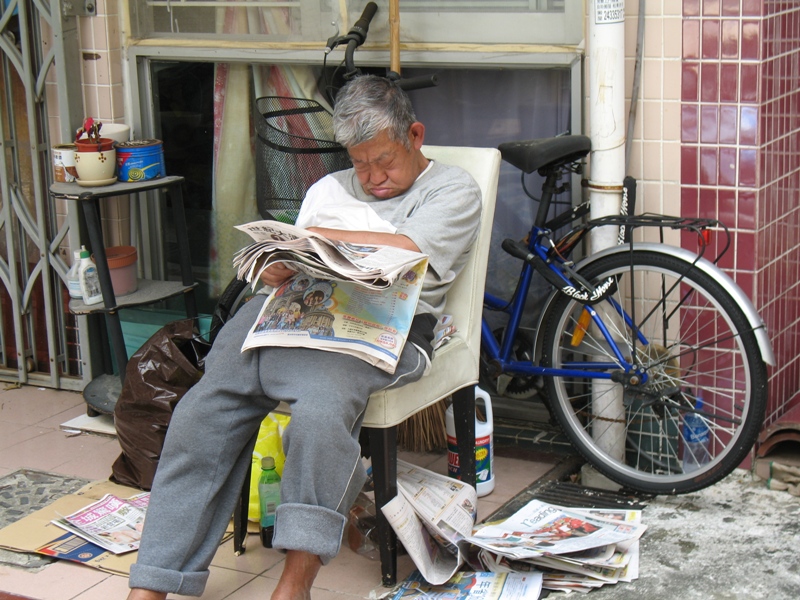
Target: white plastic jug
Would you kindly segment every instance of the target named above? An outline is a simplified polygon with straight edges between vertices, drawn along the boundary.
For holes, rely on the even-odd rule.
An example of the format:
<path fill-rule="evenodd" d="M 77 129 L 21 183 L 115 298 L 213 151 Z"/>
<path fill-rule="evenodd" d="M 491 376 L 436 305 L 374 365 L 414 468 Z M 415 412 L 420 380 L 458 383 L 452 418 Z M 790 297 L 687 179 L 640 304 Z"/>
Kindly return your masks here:
<path fill-rule="evenodd" d="M 476 487 L 478 498 L 487 495 L 494 489 L 495 483 L 493 464 L 493 420 L 491 398 L 487 392 L 476 386 L 475 390 L 476 405 L 482 400 L 485 409 L 486 421 L 481 421 L 476 417 L 475 431 L 476 481 Z M 459 479 L 460 470 L 453 409 L 451 404 L 447 409 L 445 415 L 447 443 L 448 447 L 448 476 Z"/>

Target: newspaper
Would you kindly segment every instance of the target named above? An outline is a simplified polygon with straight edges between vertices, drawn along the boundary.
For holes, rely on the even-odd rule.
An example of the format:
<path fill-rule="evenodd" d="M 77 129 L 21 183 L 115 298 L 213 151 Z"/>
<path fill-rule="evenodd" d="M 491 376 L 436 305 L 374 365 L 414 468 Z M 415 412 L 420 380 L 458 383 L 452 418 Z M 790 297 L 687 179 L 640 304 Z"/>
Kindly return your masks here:
<path fill-rule="evenodd" d="M 593 509 L 581 508 L 563 509 L 559 507 L 550 507 L 573 519 L 577 514 L 588 522 L 603 528 L 617 528 L 620 524 L 636 527 L 630 531 L 631 537 L 612 543 L 604 544 L 578 551 L 555 554 L 552 547 L 545 547 L 547 551 L 522 558 L 515 557 L 506 548 L 501 552 L 490 551 L 484 548 L 479 553 L 479 562 L 487 569 L 494 572 L 529 572 L 536 569 L 543 571 L 543 588 L 551 590 L 569 590 L 583 592 L 605 585 L 632 581 L 638 577 L 639 553 L 639 539 L 645 529 L 641 524 L 641 511 L 622 509 Z M 609 535 L 598 535 L 599 529 L 593 534 L 596 540 Z M 522 509 L 528 513 L 538 511 L 536 507 Z M 570 525 L 581 528 L 574 519 Z M 588 538 L 583 544 L 588 544 L 592 536 L 583 536 Z M 567 543 L 555 541 L 555 545 Z"/>
<path fill-rule="evenodd" d="M 72 514 L 52 521 L 56 525 L 90 542 L 115 554 L 120 554 L 138 549 L 147 506 L 149 502 L 150 493 L 146 492 L 126 499 L 121 499 L 111 494 L 106 494 L 103 498 Z"/>
<path fill-rule="evenodd" d="M 434 585 L 426 581 L 419 571 L 414 571 L 403 583 L 390 600 L 409 600 L 413 598 L 432 600 L 538 600 L 542 587 L 542 573 L 500 573 L 465 571 L 458 572 L 444 584 Z"/>
<path fill-rule="evenodd" d="M 250 282 L 255 286 L 262 271 L 269 265 L 280 262 L 293 269 L 319 279 L 332 279 L 355 282 L 373 289 L 386 289 L 411 268 L 427 257 L 423 254 L 400 248 L 389 246 L 360 244 L 331 240 L 307 230 L 277 221 L 261 220 L 235 227 L 251 236 L 254 242 L 241 250 L 234 256 L 233 266 L 238 270 L 238 278 Z"/>
<path fill-rule="evenodd" d="M 397 479 L 398 495 L 382 507 L 382 511 L 425 580 L 434 585 L 444 584 L 454 575 L 466 558 L 466 546 L 464 541 L 471 533 L 477 513 L 477 494 L 474 488 L 459 481 L 410 464 L 401 460 L 397 460 Z"/>
<path fill-rule="evenodd" d="M 538 557 L 545 555 L 560 555 L 578 552 L 612 544 L 635 541 L 644 533 L 645 526 L 631 522 L 601 519 L 583 512 L 555 506 L 537 500 L 533 500 L 506 520 L 479 528 L 469 539 L 471 543 L 495 553 L 514 559 Z"/>
<path fill-rule="evenodd" d="M 390 373 L 394 372 L 407 339 L 416 310 L 428 261 L 424 260 L 409 268 L 390 288 L 376 290 L 357 283 L 314 278 L 304 273 L 299 273 L 271 293 L 242 344 L 242 351 L 261 346 L 307 347 L 350 354 Z"/>

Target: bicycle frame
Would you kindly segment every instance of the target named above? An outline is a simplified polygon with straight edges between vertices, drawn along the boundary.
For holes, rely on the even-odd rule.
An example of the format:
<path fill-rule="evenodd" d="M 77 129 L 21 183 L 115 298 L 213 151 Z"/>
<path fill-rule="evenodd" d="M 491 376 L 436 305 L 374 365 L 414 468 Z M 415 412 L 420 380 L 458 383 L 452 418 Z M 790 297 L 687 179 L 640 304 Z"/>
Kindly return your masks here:
<path fill-rule="evenodd" d="M 513 346 L 525 309 L 525 304 L 535 269 L 528 261 L 523 262 L 518 284 L 510 303 L 488 292 L 484 293 L 484 306 L 490 310 L 507 313 L 509 319 L 505 329 L 504 339 L 498 343 L 485 316 L 482 322 L 482 330 L 481 343 L 487 356 L 491 359 L 494 368 L 498 373 L 527 376 L 577 376 L 595 379 L 612 379 L 611 369 L 628 372 L 634 367 L 624 356 L 602 320 L 590 306 L 586 306 L 593 321 L 602 333 L 618 362 L 614 363 L 575 363 L 575 368 L 551 368 L 538 366 L 532 362 L 511 360 Z M 545 262 L 549 249 L 543 240 L 550 240 L 548 230 L 533 226 L 530 232 L 528 250 Z M 572 285 L 551 262 L 547 268 L 567 285 Z M 641 339 L 643 345 L 647 344 L 646 339 Z"/>

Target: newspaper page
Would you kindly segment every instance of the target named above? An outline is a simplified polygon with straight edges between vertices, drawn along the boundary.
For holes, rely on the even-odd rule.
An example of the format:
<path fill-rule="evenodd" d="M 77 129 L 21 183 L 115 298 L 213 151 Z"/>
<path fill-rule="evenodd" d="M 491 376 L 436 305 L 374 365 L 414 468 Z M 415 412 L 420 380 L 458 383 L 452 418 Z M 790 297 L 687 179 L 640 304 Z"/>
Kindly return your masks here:
<path fill-rule="evenodd" d="M 262 271 L 271 264 L 280 262 L 291 268 L 317 278 L 337 279 L 345 281 L 353 281 L 374 289 L 384 289 L 390 286 L 411 267 L 425 258 L 424 254 L 390 246 L 359 244 L 331 240 L 307 230 L 276 221 L 264 220 L 237 226 L 235 227 L 251 236 L 255 241 L 235 254 L 233 265 L 238 271 L 238 278 L 256 284 Z"/>
<path fill-rule="evenodd" d="M 401 460 L 397 460 L 397 477 L 398 495 L 381 509 L 426 581 L 435 584 L 442 584 L 451 578 L 465 559 L 464 540 L 472 531 L 477 513 L 477 494 L 474 488 L 459 481 L 410 464 Z"/>
<path fill-rule="evenodd" d="M 109 493 L 96 502 L 68 516 L 53 520 L 52 523 L 82 538 L 115 554 L 120 554 L 138 549 L 146 510 L 151 495 L 147 492 L 127 499 L 121 499 Z"/>
<path fill-rule="evenodd" d="M 585 514 L 549 504 L 537 500 L 533 500 L 506 520 L 479 528 L 467 539 L 470 543 L 513 559 L 520 559 L 545 555 L 560 555 L 638 539 L 644 533 L 645 525 L 594 518 Z"/>
<path fill-rule="evenodd" d="M 242 351 L 261 346 L 306 347 L 351 354 L 390 373 L 394 372 L 408 336 L 421 291 L 428 260 L 423 258 L 404 272 L 391 287 L 384 289 L 373 289 L 357 283 L 316 278 L 303 272 L 298 274 L 273 291 L 264 304 L 263 308 L 244 341 Z"/>
<path fill-rule="evenodd" d="M 391 600 L 409 600 L 413 598 L 439 600 L 538 600 L 542 587 L 542 573 L 498 573 L 466 571 L 458 572 L 443 584 L 434 585 L 426 581 L 419 571 L 415 571 L 403 582 Z"/>

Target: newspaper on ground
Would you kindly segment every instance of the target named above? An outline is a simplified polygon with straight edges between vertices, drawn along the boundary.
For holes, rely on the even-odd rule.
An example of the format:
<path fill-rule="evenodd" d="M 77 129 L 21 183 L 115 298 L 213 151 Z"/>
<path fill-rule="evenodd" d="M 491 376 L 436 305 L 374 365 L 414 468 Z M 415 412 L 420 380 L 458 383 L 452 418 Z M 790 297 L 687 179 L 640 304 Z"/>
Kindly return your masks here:
<path fill-rule="evenodd" d="M 109 494 L 82 509 L 62 518 L 52 520 L 52 523 L 90 542 L 115 554 L 130 552 L 138 549 L 146 511 L 150 496 L 149 491 L 125 499 Z"/>
<path fill-rule="evenodd" d="M 425 254 L 391 246 L 359 244 L 331 240 L 310 231 L 277 221 L 261 220 L 235 227 L 251 236 L 254 242 L 241 250 L 234 256 L 233 264 L 237 271 L 237 278 L 256 284 L 262 271 L 269 265 L 280 262 L 293 269 L 319 279 L 332 279 L 355 282 L 373 289 L 386 289 L 411 268 L 426 258 Z"/>
<path fill-rule="evenodd" d="M 542 587 L 542 577 L 540 573 L 500 573 L 465 571 L 458 572 L 443 584 L 435 585 L 427 582 L 419 571 L 414 571 L 401 585 L 390 600 L 408 600 L 415 598 L 430 600 L 538 600 Z"/>
<path fill-rule="evenodd" d="M 639 551 L 639 539 L 646 528 L 641 525 L 641 510 L 563 508 L 533 501 L 518 513 L 502 523 L 493 523 L 492 528 L 512 522 L 511 528 L 516 530 L 521 519 L 516 518 L 521 512 L 529 527 L 527 535 L 533 536 L 549 545 L 540 546 L 535 553 L 527 546 L 524 550 L 510 551 L 502 546 L 493 550 L 484 547 L 477 556 L 483 567 L 494 572 L 528 572 L 538 570 L 543 572 L 543 585 L 544 589 L 586 592 L 603 585 L 632 581 L 638 577 Z M 563 552 L 568 543 L 575 548 L 575 538 L 581 538 L 582 549 Z M 499 539 L 507 540 L 518 536 L 512 535 Z M 593 538 L 599 545 L 589 546 Z M 604 539 L 617 541 L 606 543 L 598 540 Z M 583 525 L 578 521 L 585 521 L 588 525 Z M 549 533 L 551 537 L 541 537 Z"/>
<path fill-rule="evenodd" d="M 398 495 L 383 507 L 382 511 L 425 580 L 434 585 L 444 584 L 454 575 L 465 560 L 466 552 L 465 540 L 471 533 L 477 513 L 477 494 L 474 488 L 455 479 L 397 460 L 397 479 Z"/>

